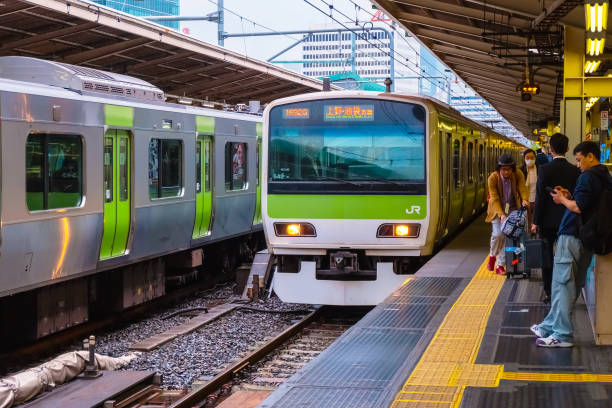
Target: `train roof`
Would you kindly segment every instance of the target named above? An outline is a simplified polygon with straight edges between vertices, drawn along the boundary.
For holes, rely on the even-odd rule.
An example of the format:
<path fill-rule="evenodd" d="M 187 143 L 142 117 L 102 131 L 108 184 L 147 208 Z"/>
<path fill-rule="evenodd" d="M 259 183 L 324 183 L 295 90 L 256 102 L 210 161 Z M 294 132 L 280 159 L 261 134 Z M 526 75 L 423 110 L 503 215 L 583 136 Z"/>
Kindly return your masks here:
<path fill-rule="evenodd" d="M 492 129 L 464 116 L 457 110 L 447 104 L 428 96 L 412 94 L 383 93 L 375 91 L 353 91 L 344 90 L 338 91 L 316 92 L 293 96 L 288 97 L 276 100 L 268 104 L 264 113 L 269 111 L 273 107 L 278 105 L 300 101 L 304 101 L 333 98 L 348 98 L 352 97 L 363 98 L 377 98 L 382 97 L 409 102 L 410 101 L 433 105 L 437 110 L 445 115 L 468 123 L 473 127 L 478 128 L 479 130 L 494 134 L 503 139 L 516 143 L 515 141 L 508 137 L 499 133 Z"/>
<path fill-rule="evenodd" d="M 179 112 L 197 115 L 231 118 L 256 122 L 261 121 L 261 117 L 249 114 L 224 111 L 202 107 L 174 104 L 165 102 L 162 91 L 150 84 L 137 78 L 98 70 L 26 57 L 0 57 L 0 91 L 15 93 L 25 93 L 50 97 L 134 107 L 144 109 L 150 109 Z M 90 89 L 88 83 L 92 84 L 94 89 Z M 123 87 L 123 93 L 120 93 L 119 87 Z M 128 95 L 126 89 L 132 89 Z"/>

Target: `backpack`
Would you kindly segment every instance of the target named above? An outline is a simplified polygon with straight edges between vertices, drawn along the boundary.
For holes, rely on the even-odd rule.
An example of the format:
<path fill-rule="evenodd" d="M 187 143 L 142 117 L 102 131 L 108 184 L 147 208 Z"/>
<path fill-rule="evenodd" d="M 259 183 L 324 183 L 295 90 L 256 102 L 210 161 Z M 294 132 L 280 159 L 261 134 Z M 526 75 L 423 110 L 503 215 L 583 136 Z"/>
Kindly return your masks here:
<path fill-rule="evenodd" d="M 612 252 L 612 184 L 609 177 L 605 178 L 597 174 L 600 178 L 603 184 L 602 194 L 593 212 L 588 220 L 580 226 L 579 236 L 583 246 L 594 253 L 600 255 L 606 255 Z"/>
<path fill-rule="evenodd" d="M 527 207 L 521 207 L 521 209 L 512 211 L 507 217 L 504 221 L 501 228 L 503 233 L 509 238 L 516 240 L 520 240 L 523 234 L 526 223 L 526 219 Z"/>

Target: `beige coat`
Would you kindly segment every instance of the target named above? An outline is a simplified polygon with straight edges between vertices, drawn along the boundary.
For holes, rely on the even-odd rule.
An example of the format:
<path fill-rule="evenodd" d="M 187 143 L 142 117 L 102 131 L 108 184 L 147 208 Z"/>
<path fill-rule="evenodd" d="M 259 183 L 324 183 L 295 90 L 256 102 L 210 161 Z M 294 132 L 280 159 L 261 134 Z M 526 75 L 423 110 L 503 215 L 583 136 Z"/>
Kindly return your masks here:
<path fill-rule="evenodd" d="M 488 194 L 489 196 L 486 222 L 490 222 L 495 218 L 499 216 L 500 217 L 505 214 L 502 208 L 500 197 L 503 195 L 502 188 L 501 177 L 498 171 L 494 171 L 488 178 Z M 513 172 L 510 177 L 511 181 L 512 194 L 516 201 L 516 207 L 520 208 L 522 204 L 522 200 L 528 200 L 529 196 L 529 192 L 527 188 L 524 176 L 521 170 L 517 169 L 516 172 Z"/>

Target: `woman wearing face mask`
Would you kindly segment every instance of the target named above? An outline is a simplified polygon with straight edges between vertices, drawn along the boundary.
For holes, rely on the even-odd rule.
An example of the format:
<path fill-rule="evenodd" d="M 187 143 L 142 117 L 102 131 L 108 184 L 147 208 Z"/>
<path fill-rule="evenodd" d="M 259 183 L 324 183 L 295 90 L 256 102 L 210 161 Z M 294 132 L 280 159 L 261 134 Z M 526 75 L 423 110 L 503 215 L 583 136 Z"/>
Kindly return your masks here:
<path fill-rule="evenodd" d="M 536 193 L 537 177 L 536 154 L 532 149 L 526 149 L 523 153 L 524 164 L 522 168 L 522 171 L 525 176 L 525 184 L 529 193 L 528 200 L 529 203 L 528 208 L 528 229 L 525 231 L 531 231 L 531 224 L 532 226 L 535 207 Z"/>
<path fill-rule="evenodd" d="M 490 249 L 490 256 L 488 260 L 488 270 L 493 271 L 501 275 L 505 275 L 505 237 L 501 229 L 501 225 L 509 213 L 520 208 L 522 206 L 527 206 L 529 202 L 525 199 L 528 195 L 525 179 L 522 172 L 517 169 L 513 158 L 508 154 L 503 154 L 499 157 L 495 171 L 488 177 L 488 191 L 489 197 L 486 221 L 492 223 L 492 229 Z"/>

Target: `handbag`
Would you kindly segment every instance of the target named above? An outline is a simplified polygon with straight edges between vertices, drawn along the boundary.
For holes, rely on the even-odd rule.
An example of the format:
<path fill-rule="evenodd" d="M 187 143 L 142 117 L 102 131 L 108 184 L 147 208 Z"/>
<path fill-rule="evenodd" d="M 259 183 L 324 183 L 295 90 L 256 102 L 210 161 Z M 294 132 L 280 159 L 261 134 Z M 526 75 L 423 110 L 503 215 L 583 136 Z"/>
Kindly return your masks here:
<path fill-rule="evenodd" d="M 519 240 L 522 236 L 524 232 L 525 226 L 527 222 L 527 207 L 522 207 L 518 210 L 515 210 L 511 212 L 503 222 L 501 228 L 503 234 L 512 239 Z"/>

